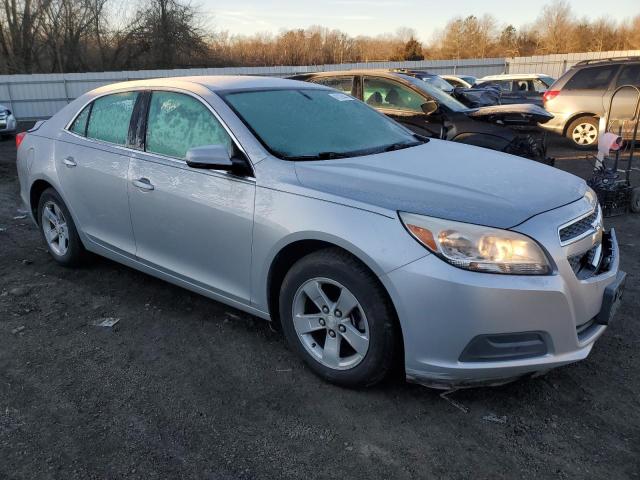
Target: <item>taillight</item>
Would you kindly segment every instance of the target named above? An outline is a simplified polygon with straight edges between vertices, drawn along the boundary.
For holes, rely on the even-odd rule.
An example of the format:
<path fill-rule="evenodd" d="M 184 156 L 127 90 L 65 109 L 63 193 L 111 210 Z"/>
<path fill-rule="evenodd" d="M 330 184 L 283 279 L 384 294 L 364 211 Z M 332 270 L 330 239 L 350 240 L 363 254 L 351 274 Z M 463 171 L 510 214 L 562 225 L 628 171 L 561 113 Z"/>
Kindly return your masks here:
<path fill-rule="evenodd" d="M 545 103 L 555 98 L 560 92 L 559 90 L 547 90 L 543 95 L 543 102 Z"/>
<path fill-rule="evenodd" d="M 18 148 L 19 148 L 25 137 L 27 133 L 28 132 L 20 132 L 15 135 L 16 150 Z"/>

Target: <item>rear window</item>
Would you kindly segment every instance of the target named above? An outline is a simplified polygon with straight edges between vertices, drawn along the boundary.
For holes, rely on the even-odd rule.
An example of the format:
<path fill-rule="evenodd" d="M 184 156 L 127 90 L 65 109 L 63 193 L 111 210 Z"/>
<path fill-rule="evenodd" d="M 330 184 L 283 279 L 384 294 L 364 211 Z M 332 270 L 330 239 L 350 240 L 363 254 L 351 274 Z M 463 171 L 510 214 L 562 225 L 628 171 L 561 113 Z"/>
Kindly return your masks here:
<path fill-rule="evenodd" d="M 590 89 L 607 89 L 613 77 L 617 70 L 618 66 L 614 65 L 609 65 L 607 66 L 602 66 L 585 68 L 578 70 L 568 82 L 564 88 L 567 90 Z"/>
<path fill-rule="evenodd" d="M 91 105 L 87 105 L 76 118 L 71 126 L 69 130 L 74 133 L 84 136 L 86 135 L 86 127 L 91 107 Z"/>
<path fill-rule="evenodd" d="M 346 94 L 352 95 L 353 89 L 353 76 L 349 76 L 345 77 L 321 77 L 310 80 L 314 83 L 322 85 L 341 91 Z"/>

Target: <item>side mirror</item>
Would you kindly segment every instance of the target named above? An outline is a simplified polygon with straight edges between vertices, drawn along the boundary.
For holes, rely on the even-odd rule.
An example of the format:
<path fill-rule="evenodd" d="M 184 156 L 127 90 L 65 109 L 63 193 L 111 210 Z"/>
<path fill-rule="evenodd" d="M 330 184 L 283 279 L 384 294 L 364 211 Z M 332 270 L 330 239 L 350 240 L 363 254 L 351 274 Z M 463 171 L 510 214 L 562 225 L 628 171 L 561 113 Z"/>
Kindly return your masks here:
<path fill-rule="evenodd" d="M 421 107 L 422 111 L 427 115 L 432 115 L 432 114 L 437 112 L 439 108 L 439 106 L 437 102 L 433 100 L 429 100 L 422 104 Z"/>
<path fill-rule="evenodd" d="M 195 147 L 188 150 L 186 156 L 186 161 L 187 165 L 193 168 L 230 171 L 234 168 L 234 164 L 229 154 L 227 146 L 221 145 L 204 145 L 206 146 Z"/>

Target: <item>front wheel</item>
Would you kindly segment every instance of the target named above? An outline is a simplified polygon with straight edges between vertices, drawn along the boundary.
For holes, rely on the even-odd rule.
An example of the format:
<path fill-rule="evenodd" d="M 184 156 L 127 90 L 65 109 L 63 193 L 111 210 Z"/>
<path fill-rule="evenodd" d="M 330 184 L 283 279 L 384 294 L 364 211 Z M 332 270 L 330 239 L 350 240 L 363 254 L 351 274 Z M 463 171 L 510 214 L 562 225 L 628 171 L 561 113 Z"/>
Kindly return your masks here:
<path fill-rule="evenodd" d="M 37 214 L 40 231 L 50 253 L 56 262 L 65 266 L 78 266 L 82 261 L 86 254 L 71 215 L 59 194 L 52 188 L 48 188 L 42 194 L 39 201 Z"/>
<path fill-rule="evenodd" d="M 315 373 L 330 382 L 349 387 L 370 386 L 382 380 L 392 367 L 397 350 L 398 333 L 393 309 L 384 290 L 375 277 L 362 263 L 347 253 L 337 249 L 325 249 L 311 254 L 298 261 L 287 274 L 282 285 L 280 299 L 280 312 L 283 330 L 288 343 Z"/>
<path fill-rule="evenodd" d="M 567 130 L 567 137 L 573 142 L 574 146 L 580 149 L 589 149 L 595 146 L 598 140 L 598 130 L 599 126 L 598 119 L 594 117 L 589 117 L 585 116 L 574 120 L 569 126 Z"/>

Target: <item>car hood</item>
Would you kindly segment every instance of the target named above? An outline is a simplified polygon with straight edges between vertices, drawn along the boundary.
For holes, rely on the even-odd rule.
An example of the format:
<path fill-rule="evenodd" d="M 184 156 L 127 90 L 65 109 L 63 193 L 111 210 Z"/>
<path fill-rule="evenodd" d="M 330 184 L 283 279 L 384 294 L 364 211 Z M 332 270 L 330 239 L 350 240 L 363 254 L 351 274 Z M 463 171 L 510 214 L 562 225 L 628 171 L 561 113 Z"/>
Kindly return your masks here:
<path fill-rule="evenodd" d="M 582 179 L 548 166 L 514 156 L 482 148 L 438 140 L 432 140 L 421 146 L 381 154 L 343 159 L 295 163 L 297 178 L 303 187 L 327 194 L 333 198 L 338 197 L 345 203 L 356 202 L 358 207 L 373 206 L 392 212 L 401 211 L 500 228 L 514 227 L 535 215 L 570 203 L 583 197 L 588 187 Z"/>
<path fill-rule="evenodd" d="M 554 117 L 553 115 L 540 106 L 531 104 L 511 104 L 509 105 L 500 105 L 484 106 L 468 113 L 469 116 L 478 119 L 486 120 L 494 122 L 500 122 L 509 125 L 535 125 L 538 123 L 545 123 Z"/>

